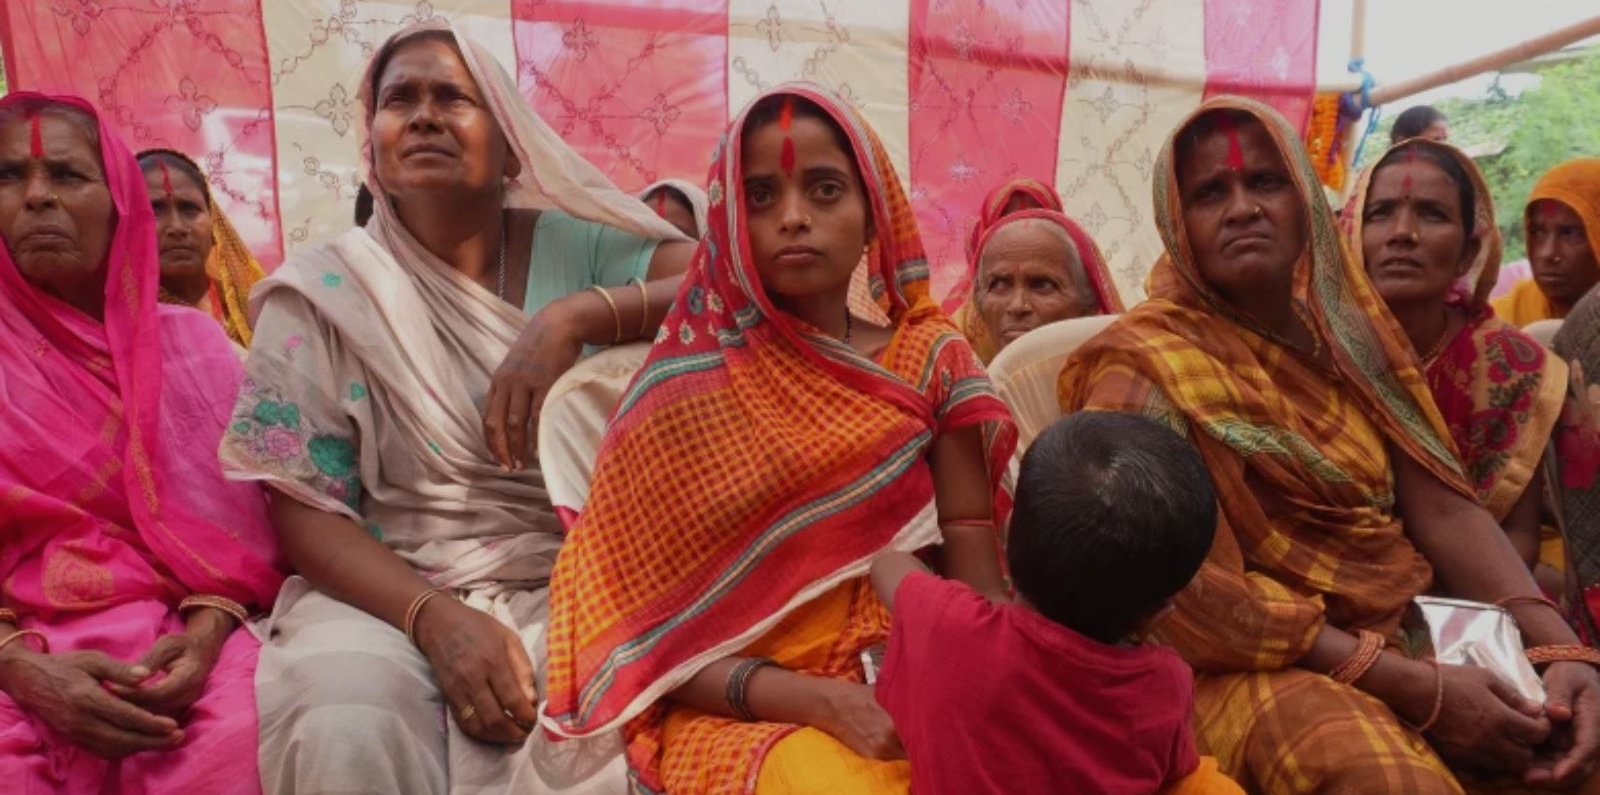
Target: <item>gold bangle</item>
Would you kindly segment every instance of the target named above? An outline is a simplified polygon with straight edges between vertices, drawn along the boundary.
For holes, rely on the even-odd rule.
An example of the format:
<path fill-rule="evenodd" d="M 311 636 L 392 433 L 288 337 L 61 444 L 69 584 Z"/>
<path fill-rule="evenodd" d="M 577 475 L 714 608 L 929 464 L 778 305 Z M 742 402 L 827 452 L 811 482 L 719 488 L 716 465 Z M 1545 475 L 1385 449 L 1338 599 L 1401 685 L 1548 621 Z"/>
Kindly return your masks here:
<path fill-rule="evenodd" d="M 28 637 L 33 637 L 39 639 L 41 654 L 49 652 L 49 645 L 48 640 L 43 633 L 35 630 L 25 629 L 14 632 L 0 640 L 0 650 L 2 650 L 11 643 L 20 639 Z"/>
<path fill-rule="evenodd" d="M 178 612 L 182 614 L 194 609 L 202 607 L 209 607 L 223 612 L 236 619 L 241 626 L 248 622 L 249 613 L 243 606 L 232 600 L 220 596 L 201 594 L 193 594 L 183 599 L 178 606 Z"/>
<path fill-rule="evenodd" d="M 596 292 L 603 298 L 610 309 L 613 316 L 615 327 L 615 337 L 612 344 L 618 344 L 622 339 L 622 327 L 620 313 L 618 308 L 614 300 L 605 289 L 597 285 L 591 285 L 588 289 Z"/>
<path fill-rule="evenodd" d="M 404 631 L 409 641 L 415 646 L 416 642 L 415 633 L 415 625 L 421 610 L 428 601 L 445 592 L 447 588 L 435 587 L 427 590 L 415 597 L 408 609 L 404 622 Z"/>
<path fill-rule="evenodd" d="M 641 318 L 638 339 L 647 339 L 649 314 L 650 313 L 649 296 L 647 286 L 644 280 L 635 278 L 631 280 L 639 289 L 641 297 Z"/>

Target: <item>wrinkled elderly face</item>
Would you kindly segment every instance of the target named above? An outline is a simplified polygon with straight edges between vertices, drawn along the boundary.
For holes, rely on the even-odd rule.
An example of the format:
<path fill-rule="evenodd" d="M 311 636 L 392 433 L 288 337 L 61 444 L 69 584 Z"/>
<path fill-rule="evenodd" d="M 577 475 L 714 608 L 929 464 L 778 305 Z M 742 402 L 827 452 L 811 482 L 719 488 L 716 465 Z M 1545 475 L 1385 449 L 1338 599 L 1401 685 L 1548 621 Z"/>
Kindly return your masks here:
<path fill-rule="evenodd" d="M 979 266 L 978 311 L 983 321 L 1002 348 L 1029 331 L 1052 322 L 1098 313 L 1098 302 L 1084 273 L 1081 258 L 1066 231 L 1057 224 L 1043 218 L 1029 218 L 1004 225 L 992 233 L 980 253 Z"/>
<path fill-rule="evenodd" d="M 90 289 L 103 292 L 105 260 L 114 231 L 114 211 L 97 141 L 85 126 L 59 112 L 45 111 L 28 119 L 16 114 L 0 123 L 0 235 L 23 277 L 36 287 L 61 299 Z"/>

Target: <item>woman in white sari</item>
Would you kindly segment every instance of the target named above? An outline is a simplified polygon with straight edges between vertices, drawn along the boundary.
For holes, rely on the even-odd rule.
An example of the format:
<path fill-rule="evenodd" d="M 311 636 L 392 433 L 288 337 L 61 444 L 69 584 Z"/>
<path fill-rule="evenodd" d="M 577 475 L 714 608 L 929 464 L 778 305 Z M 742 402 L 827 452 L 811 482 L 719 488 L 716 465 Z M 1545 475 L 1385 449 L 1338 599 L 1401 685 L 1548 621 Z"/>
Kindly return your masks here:
<path fill-rule="evenodd" d="M 257 676 L 265 793 L 617 792 L 626 787 L 616 738 L 556 745 L 533 732 L 543 674 L 547 580 L 562 538 L 536 463 L 518 437 L 538 405 L 527 383 L 549 383 L 582 348 L 654 335 L 693 247 L 643 204 L 619 191 L 536 117 L 489 54 L 439 22 L 397 33 L 373 57 L 362 90 L 367 184 L 377 200 L 370 224 L 294 257 L 254 291 L 255 343 L 221 458 L 232 477 L 273 485 L 273 516 L 286 554 L 301 576 L 292 578 L 262 629 L 266 639 Z"/>

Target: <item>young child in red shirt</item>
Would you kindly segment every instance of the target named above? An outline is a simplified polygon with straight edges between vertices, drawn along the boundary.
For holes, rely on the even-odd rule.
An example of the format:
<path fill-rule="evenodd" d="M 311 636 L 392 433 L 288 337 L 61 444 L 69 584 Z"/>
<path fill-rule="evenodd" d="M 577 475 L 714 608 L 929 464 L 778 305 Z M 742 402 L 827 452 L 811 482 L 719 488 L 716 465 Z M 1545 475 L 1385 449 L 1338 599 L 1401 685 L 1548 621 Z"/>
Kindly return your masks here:
<path fill-rule="evenodd" d="M 1073 415 L 1054 424 L 1034 442 L 1022 462 L 1006 553 L 1017 597 L 1013 603 L 992 603 L 964 584 L 933 576 L 911 554 L 889 553 L 876 560 L 870 573 L 876 591 L 893 613 L 892 631 L 875 695 L 892 719 L 911 763 L 913 795 L 1090 792 L 1106 795 L 1157 793 L 1195 771 L 1199 762 L 1189 723 L 1194 688 L 1190 669 L 1175 652 L 1142 641 L 1208 556 L 1217 521 L 1216 499 L 1209 474 L 1189 442 L 1153 421 L 1133 415 L 1097 412 Z"/>

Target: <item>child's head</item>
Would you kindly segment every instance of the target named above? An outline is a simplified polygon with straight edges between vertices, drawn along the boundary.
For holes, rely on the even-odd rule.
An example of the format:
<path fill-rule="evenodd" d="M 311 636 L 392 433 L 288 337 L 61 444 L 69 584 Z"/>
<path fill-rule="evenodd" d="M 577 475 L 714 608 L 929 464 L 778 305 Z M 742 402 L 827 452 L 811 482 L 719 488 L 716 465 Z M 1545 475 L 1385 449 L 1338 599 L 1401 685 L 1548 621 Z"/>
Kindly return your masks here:
<path fill-rule="evenodd" d="M 748 236 L 755 267 L 769 296 L 780 308 L 791 300 L 838 296 L 842 306 L 852 276 L 873 233 L 871 199 L 865 189 L 853 146 L 842 125 L 820 106 L 799 95 L 777 94 L 761 99 L 747 115 L 742 134 L 741 162 L 743 181 L 738 193 L 743 198 Z"/>
<path fill-rule="evenodd" d="M 1216 498 L 1208 471 L 1190 443 L 1164 426 L 1138 415 L 1085 411 L 1059 420 L 1036 439 L 1023 458 L 1008 541 L 1008 560 L 1016 590 L 1044 616 L 1089 638 L 1113 644 L 1136 632 L 1188 584 L 1209 552 L 1217 521 Z"/>

